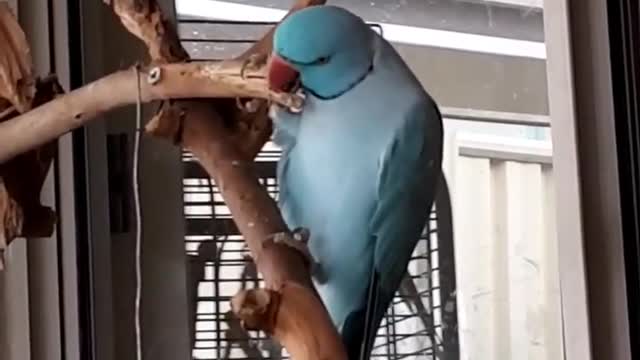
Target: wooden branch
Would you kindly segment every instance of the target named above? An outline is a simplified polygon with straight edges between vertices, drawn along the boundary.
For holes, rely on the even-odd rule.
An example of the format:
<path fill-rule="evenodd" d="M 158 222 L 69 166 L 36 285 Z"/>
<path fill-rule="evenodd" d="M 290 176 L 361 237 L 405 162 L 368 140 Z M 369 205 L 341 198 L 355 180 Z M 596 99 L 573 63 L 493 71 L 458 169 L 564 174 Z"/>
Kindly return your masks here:
<path fill-rule="evenodd" d="M 265 289 L 244 290 L 232 298 L 231 303 L 233 312 L 241 318 L 246 328 L 266 330 L 282 343 L 295 360 L 302 359 L 346 359 L 346 355 L 342 354 L 342 343 L 336 343 L 332 328 L 327 327 L 325 319 L 327 315 L 323 312 L 317 313 L 318 308 L 323 306 L 317 296 L 297 284 L 288 282 L 277 291 Z M 264 328 L 265 324 L 276 324 L 271 328 Z"/>
<path fill-rule="evenodd" d="M 211 108 L 207 103 L 195 102 L 183 103 L 185 110 L 183 144 L 192 152 L 215 181 L 249 247 L 258 269 L 265 279 L 267 290 L 251 290 L 240 293 L 234 300 L 234 311 L 249 327 L 261 329 L 272 335 L 285 346 L 294 359 L 347 359 L 341 340 L 311 282 L 308 265 L 298 251 L 284 244 L 275 242 L 271 235 L 288 231 L 276 204 L 257 180 L 252 161 L 245 160 L 244 156 L 228 139 L 229 132 L 220 122 L 210 121 Z M 262 301 L 252 301 L 257 297 Z"/>
<path fill-rule="evenodd" d="M 289 232 L 276 204 L 260 184 L 252 166 L 253 158 L 268 138 L 271 130 L 266 114 L 266 103 L 257 104 L 260 110 L 252 114 L 239 110 L 231 100 L 216 99 L 209 101 L 177 101 L 165 106 L 148 127 L 155 135 L 181 140 L 183 145 L 192 152 L 216 183 L 240 231 L 244 236 L 258 269 L 265 279 L 267 289 L 247 290 L 237 295 L 232 302 L 234 312 L 243 322 L 246 327 L 263 330 L 272 336 L 286 347 L 293 359 L 302 360 L 330 359 L 337 360 L 347 359 L 341 339 L 310 280 L 309 265 L 298 251 L 289 246 L 274 241 L 273 234 Z M 248 52 L 239 57 L 240 61 L 252 58 L 264 59 L 271 51 L 273 29 Z M 136 24 L 127 26 L 147 44 L 157 42 L 160 36 L 145 37 L 145 31 L 138 30 L 149 28 L 151 24 Z M 144 2 L 147 6 L 139 6 L 136 10 L 147 11 L 158 8 L 151 5 L 151 0 L 121 0 L 123 10 L 135 11 L 130 2 Z M 165 35 L 161 40 L 170 44 L 154 44 L 154 48 L 179 48 L 179 38 Z M 134 14 L 120 15 L 124 24 L 130 19 L 140 20 L 163 18 L 146 12 L 144 17 Z M 293 11 L 309 6 L 323 4 L 325 1 L 299 0 L 294 4 Z M 261 124 L 253 136 L 241 127 L 243 117 L 250 128 L 252 119 Z M 173 61 L 157 52 L 151 52 L 154 61 L 159 63 Z M 247 147 L 242 141 L 252 143 Z"/>
<path fill-rule="evenodd" d="M 148 49 L 149 55 L 154 62 L 159 63 L 180 62 L 190 57 L 181 45 L 172 40 L 178 38 L 175 27 L 170 24 L 160 9 L 156 1 L 144 0 L 104 0 L 105 3 L 111 6 L 114 12 L 119 18 L 128 31 L 144 42 Z"/>
<path fill-rule="evenodd" d="M 221 98 L 217 98 L 208 101 L 215 109 L 212 117 L 219 121 L 224 121 L 235 125 L 234 142 L 245 155 L 246 159 L 253 159 L 269 139 L 272 131 L 272 124 L 268 116 L 268 104 L 265 100 L 252 99 L 252 111 L 239 111 L 236 100 Z M 165 29 L 167 22 L 150 20 L 145 23 L 132 26 L 127 26 L 137 37 L 141 38 L 141 34 L 150 32 L 137 29 L 152 29 L 159 27 L 159 32 L 167 36 L 163 37 L 157 36 L 142 39 L 146 44 L 154 42 L 153 47 L 158 48 L 167 48 L 182 47 L 175 31 L 170 31 Z M 171 117 L 166 114 L 177 114 L 181 112 L 171 108 L 172 104 L 164 104 L 163 109 L 164 114 L 159 114 L 148 125 L 147 129 L 153 134 L 174 139 L 177 144 L 180 137 L 178 123 L 180 119 Z M 270 29 L 263 37 L 253 44 L 250 48 L 234 60 L 241 61 L 248 61 L 254 59 L 258 66 L 265 65 L 272 48 L 272 40 L 275 29 Z M 142 17 L 137 15 L 125 15 L 126 19 L 135 18 L 159 19 L 163 17 L 149 13 L 150 9 L 158 9 L 154 5 L 148 4 L 149 0 L 119 0 L 121 9 L 132 8 L 131 3 L 145 3 L 146 5 L 137 7 L 146 15 Z M 327 0 L 297 0 L 286 16 L 302 8 L 324 4 Z M 171 57 L 155 58 L 152 51 L 152 61 L 160 63 L 187 60 L 189 55 L 181 51 L 173 51 L 183 55 Z M 165 131 L 178 131 L 171 136 Z M 163 133 L 155 134 L 155 129 L 159 129 Z M 126 20 L 122 21 L 126 27 Z"/>
<path fill-rule="evenodd" d="M 101 113 L 126 105 L 136 103 L 139 95 L 142 102 L 173 98 L 193 98 L 242 97 L 246 96 L 264 98 L 291 107 L 301 107 L 301 99 L 287 94 L 280 94 L 269 91 L 264 78 L 259 72 L 247 71 L 244 79 L 240 74 L 243 62 L 226 62 L 169 64 L 140 69 L 140 92 L 138 92 L 138 74 L 135 69 L 121 71 L 107 76 L 14 118 L 0 124 L 0 163 L 28 150 L 43 144 L 83 125 Z"/>

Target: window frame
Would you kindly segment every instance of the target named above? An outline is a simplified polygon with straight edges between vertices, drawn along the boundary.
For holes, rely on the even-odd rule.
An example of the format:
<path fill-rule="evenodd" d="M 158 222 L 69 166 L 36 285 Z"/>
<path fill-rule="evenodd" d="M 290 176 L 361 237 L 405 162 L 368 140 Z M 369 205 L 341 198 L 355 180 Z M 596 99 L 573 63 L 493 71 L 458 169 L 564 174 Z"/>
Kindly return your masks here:
<path fill-rule="evenodd" d="M 612 80 L 607 18 L 606 0 L 547 0 L 544 5 L 547 38 L 550 111 L 553 124 L 552 134 L 554 146 L 553 159 L 557 173 L 557 215 L 565 350 L 566 360 L 585 360 L 595 358 L 631 359 L 629 340 L 628 314 L 623 262 L 618 260 L 623 256 L 619 183 L 617 175 L 617 164 Z M 64 237 L 76 241 L 75 221 L 82 221 L 72 201 L 60 210 L 62 217 L 67 219 L 69 226 L 63 222 Z M 65 155 L 59 160 L 65 164 L 64 169 L 75 170 L 70 160 L 75 152 L 82 151 L 77 147 L 73 149 L 68 138 L 60 142 Z M 58 41 L 55 48 L 65 62 L 59 65 L 68 69 L 70 62 L 67 41 Z M 74 194 L 78 184 L 73 184 L 73 176 L 62 173 L 69 183 L 62 188 L 65 193 Z M 65 302 L 65 312 L 68 320 L 77 319 L 77 309 Z M 65 0 L 56 2 L 62 5 L 57 12 L 68 16 Z M 61 33 L 56 25 L 56 36 L 68 31 L 68 24 L 60 24 Z M 75 296 L 73 286 L 64 288 L 65 296 Z M 67 341 L 72 341 L 71 337 L 79 336 L 77 331 L 68 332 Z M 85 170 L 76 164 L 75 171 L 81 172 Z"/>
<path fill-rule="evenodd" d="M 558 0 L 545 2 L 545 25 L 549 50 L 553 55 L 548 58 L 549 90 L 554 142 L 554 159 L 558 173 L 557 192 L 557 212 L 564 324 L 565 351 L 567 359 L 631 359 L 629 323 L 624 262 L 624 246 L 615 126 L 614 95 L 612 83 L 612 58 L 621 55 L 611 52 L 609 35 L 611 24 L 607 20 L 607 0 Z"/>

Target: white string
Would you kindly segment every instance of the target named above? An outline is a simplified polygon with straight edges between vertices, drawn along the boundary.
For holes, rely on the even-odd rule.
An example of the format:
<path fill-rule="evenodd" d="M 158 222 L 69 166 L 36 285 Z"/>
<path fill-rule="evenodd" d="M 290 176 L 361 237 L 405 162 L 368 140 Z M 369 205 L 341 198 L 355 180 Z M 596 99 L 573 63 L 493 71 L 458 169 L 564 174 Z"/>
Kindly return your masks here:
<path fill-rule="evenodd" d="M 142 219 L 138 175 L 140 152 L 142 112 L 140 69 L 137 65 L 135 69 L 137 77 L 137 91 L 136 114 L 136 119 L 134 143 L 133 162 L 133 178 L 132 180 L 134 200 L 136 229 L 135 252 L 136 293 L 135 296 L 135 330 L 136 352 L 136 360 L 142 360 L 141 317 L 140 310 L 142 287 L 141 251 L 142 233 Z"/>

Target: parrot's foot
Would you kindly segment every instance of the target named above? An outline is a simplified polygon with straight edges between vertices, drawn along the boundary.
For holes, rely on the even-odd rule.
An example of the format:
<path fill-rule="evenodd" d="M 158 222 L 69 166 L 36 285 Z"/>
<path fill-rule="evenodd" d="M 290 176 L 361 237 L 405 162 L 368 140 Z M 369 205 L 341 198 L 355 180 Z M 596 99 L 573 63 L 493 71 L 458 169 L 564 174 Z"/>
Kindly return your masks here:
<path fill-rule="evenodd" d="M 275 234 L 272 238 L 274 242 L 288 246 L 296 250 L 301 253 L 304 258 L 309 264 L 313 264 L 314 261 L 312 256 L 307 245 L 309 240 L 309 230 L 302 228 L 295 228 L 291 233 L 283 232 Z"/>
<path fill-rule="evenodd" d="M 306 95 L 303 89 L 298 89 L 294 94 L 303 100 L 302 101 L 299 106 L 284 107 L 276 103 L 272 103 L 269 108 L 268 115 L 273 121 L 278 121 L 278 120 L 288 116 L 294 116 L 297 118 L 298 115 L 302 113 L 305 99 L 306 99 Z"/>
<path fill-rule="evenodd" d="M 314 259 L 308 247 L 308 244 L 310 236 L 309 230 L 305 228 L 300 227 L 295 229 L 290 233 L 283 232 L 273 235 L 272 239 L 275 243 L 279 243 L 290 247 L 298 251 L 303 257 L 310 270 L 312 277 L 320 282 L 323 278 L 320 264 Z"/>
<path fill-rule="evenodd" d="M 240 71 L 240 75 L 244 80 L 245 76 L 245 72 L 248 70 L 258 70 L 266 64 L 268 59 L 268 54 L 251 54 L 243 63 Z"/>
<path fill-rule="evenodd" d="M 303 88 L 300 87 L 293 93 L 297 96 L 302 99 L 302 101 L 299 106 L 293 106 L 288 108 L 289 111 L 294 114 L 298 114 L 302 113 L 305 100 L 306 100 L 306 94 Z"/>

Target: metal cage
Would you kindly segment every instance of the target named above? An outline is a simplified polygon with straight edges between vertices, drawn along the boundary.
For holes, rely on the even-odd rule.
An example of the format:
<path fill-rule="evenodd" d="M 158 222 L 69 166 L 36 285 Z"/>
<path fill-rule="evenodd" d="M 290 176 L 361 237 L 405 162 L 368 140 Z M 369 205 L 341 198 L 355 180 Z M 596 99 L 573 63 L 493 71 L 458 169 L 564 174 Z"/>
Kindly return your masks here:
<path fill-rule="evenodd" d="M 287 359 L 288 355 L 284 349 L 259 332 L 245 331 L 230 310 L 229 300 L 240 289 L 262 286 L 262 281 L 248 255 L 248 251 L 215 184 L 188 152 L 183 155 L 184 173 L 184 195 L 187 232 L 185 241 L 187 254 L 190 262 L 190 292 L 192 321 L 193 357 L 197 359 Z M 408 273 L 379 330 L 372 357 L 382 359 L 459 359 L 452 221 L 451 208 L 447 184 L 443 176 L 432 214 L 411 261 Z M 256 40 L 273 23 L 259 22 L 214 21 L 195 19 L 181 19 L 179 25 L 182 41 L 194 60 L 207 60 L 227 58 L 238 54 Z M 255 160 L 255 167 L 260 180 L 275 200 L 279 196 L 275 169 L 281 151 L 273 144 L 269 142 Z"/>

